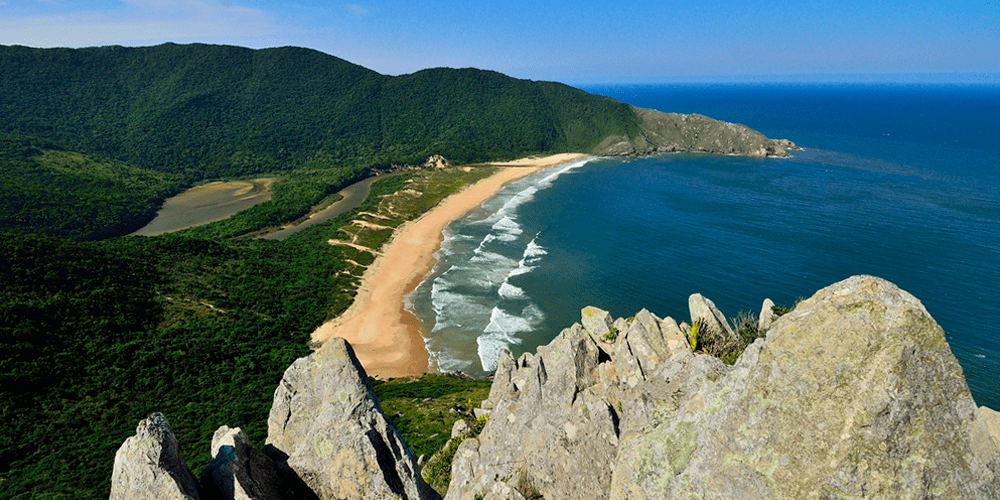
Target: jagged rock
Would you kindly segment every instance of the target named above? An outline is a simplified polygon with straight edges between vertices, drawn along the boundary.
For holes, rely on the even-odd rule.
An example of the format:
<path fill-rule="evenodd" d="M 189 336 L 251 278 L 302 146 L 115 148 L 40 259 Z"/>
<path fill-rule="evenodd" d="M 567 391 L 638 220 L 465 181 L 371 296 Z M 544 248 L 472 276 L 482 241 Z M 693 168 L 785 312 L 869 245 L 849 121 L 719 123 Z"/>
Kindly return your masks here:
<path fill-rule="evenodd" d="M 545 499 L 607 498 L 611 480 L 612 464 L 617 454 L 620 412 L 644 397 L 647 378 L 660 376 L 677 352 L 689 352 L 676 322 L 659 319 L 644 309 L 630 321 L 612 322 L 606 312 L 592 307 L 582 310 L 582 321 L 565 330 L 547 346 L 539 347 L 537 356 L 527 353 L 515 361 L 506 350 L 501 354 L 490 395 L 483 405 L 492 407 L 489 420 L 478 438 L 464 440 L 456 452 L 447 499 L 463 499 L 482 495 L 486 498 L 514 498 L 511 487 L 522 481 L 533 486 Z M 612 323 L 620 330 L 613 340 L 605 338 Z"/>
<path fill-rule="evenodd" d="M 601 338 L 610 333 L 613 325 L 613 319 L 608 312 L 594 307 L 587 307 L 582 310 L 582 318 L 581 322 L 584 329 L 592 336 L 597 338 Z"/>
<path fill-rule="evenodd" d="M 224 500 L 278 500 L 282 498 L 279 475 L 276 465 L 267 457 L 253 446 L 244 432 L 239 428 L 231 428 L 222 425 L 213 435 L 212 446 L 212 460 L 203 473 L 204 483 L 212 484 L 218 497 Z"/>
<path fill-rule="evenodd" d="M 712 301 L 704 297 L 699 293 L 694 293 L 689 298 L 689 311 L 692 322 L 698 319 L 702 319 L 702 326 L 719 332 L 723 332 L 727 335 L 734 336 L 735 334 L 732 328 L 729 324 L 726 318 L 715 305 Z"/>
<path fill-rule="evenodd" d="M 286 371 L 274 395 L 274 402 L 269 416 L 267 445 L 271 447 L 270 456 L 286 457 L 284 463 L 321 499 L 426 499 L 439 497 L 420 477 L 413 452 L 385 418 L 363 368 L 358 361 L 351 346 L 343 339 L 337 338 L 327 342 L 310 356 L 296 360 Z"/>
<path fill-rule="evenodd" d="M 121 500 L 200 499 L 197 483 L 189 468 L 180 460 L 178 443 L 164 415 L 160 413 L 154 413 L 138 424 L 135 436 L 129 437 L 117 451 L 114 462 L 110 500 Z"/>
<path fill-rule="evenodd" d="M 944 333 L 915 298 L 884 280 L 860 275 L 828 287 L 774 322 L 765 340 L 756 341 L 733 368 L 696 366 L 708 356 L 694 355 L 686 368 L 687 385 L 674 400 L 662 403 L 663 418 L 634 441 L 633 467 L 617 471 L 620 498 L 687 498 L 694 494 L 707 498 L 773 498 L 846 497 L 891 498 L 935 496 L 945 498 L 995 498 L 1000 491 L 1000 477 L 971 453 L 967 427 L 975 407 L 957 362 L 944 339 Z"/>
<path fill-rule="evenodd" d="M 773 311 L 774 304 L 772 300 L 766 297 L 762 305 L 760 313 L 758 317 L 758 331 L 765 331 L 769 328 L 776 316 Z"/>
<path fill-rule="evenodd" d="M 731 367 L 708 355 L 691 353 L 673 319 L 659 320 L 644 310 L 614 342 L 604 342 L 580 324 L 563 331 L 553 342 L 515 360 L 506 351 L 501 357 L 489 399 L 493 414 L 478 439 L 466 439 L 456 452 L 448 498 L 500 498 L 522 476 L 547 499 L 574 498 L 652 499 L 657 498 L 1000 498 L 1000 415 L 987 408 L 976 408 L 943 332 L 917 300 L 885 280 L 859 275 L 822 290 L 771 324 L 766 339 L 757 339 Z"/>

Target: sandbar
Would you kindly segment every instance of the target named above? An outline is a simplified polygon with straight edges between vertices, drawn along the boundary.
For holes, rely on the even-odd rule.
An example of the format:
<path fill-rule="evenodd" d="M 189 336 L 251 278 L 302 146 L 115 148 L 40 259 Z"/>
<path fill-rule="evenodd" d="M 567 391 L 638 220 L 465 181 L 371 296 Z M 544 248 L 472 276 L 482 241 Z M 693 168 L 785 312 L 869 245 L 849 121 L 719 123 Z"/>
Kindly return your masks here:
<path fill-rule="evenodd" d="M 405 309 L 403 296 L 416 288 L 434 264 L 433 254 L 443 241 L 443 230 L 448 223 L 480 205 L 505 185 L 541 169 L 588 156 L 583 154 L 565 153 L 492 164 L 506 167 L 446 198 L 419 218 L 401 225 L 381 250 L 380 254 L 365 272 L 354 302 L 344 313 L 319 327 L 312 335 L 313 342 L 322 342 L 334 337 L 344 337 L 353 347 L 368 375 L 385 379 L 390 378 L 421 375 L 429 371 L 429 356 L 420 330 L 421 324 L 418 318 Z"/>

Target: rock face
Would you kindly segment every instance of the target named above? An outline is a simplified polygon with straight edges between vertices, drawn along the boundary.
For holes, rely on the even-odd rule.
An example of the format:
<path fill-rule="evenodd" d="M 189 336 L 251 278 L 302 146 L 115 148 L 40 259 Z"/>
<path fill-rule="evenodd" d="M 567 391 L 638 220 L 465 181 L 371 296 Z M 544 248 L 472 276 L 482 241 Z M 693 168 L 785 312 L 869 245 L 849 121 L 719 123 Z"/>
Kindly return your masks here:
<path fill-rule="evenodd" d="M 241 429 L 222 426 L 213 434 L 212 447 L 212 460 L 204 472 L 205 483 L 211 484 L 215 491 L 217 497 L 227 500 L 280 500 L 282 496 L 277 468 L 273 462 L 252 446 L 245 433 Z"/>
<path fill-rule="evenodd" d="M 113 472 L 110 500 L 200 499 L 197 483 L 189 468 L 181 461 L 177 441 L 164 415 L 160 413 L 154 413 L 138 424 L 135 436 L 128 438 L 116 453 Z"/>
<path fill-rule="evenodd" d="M 859 275 L 822 290 L 770 324 L 766 339 L 757 339 L 731 367 L 708 355 L 691 353 L 676 322 L 642 311 L 631 321 L 611 320 L 596 310 L 584 311 L 584 323 L 565 330 L 550 344 L 517 359 L 502 355 L 491 393 L 482 406 L 492 408 L 490 419 L 478 439 L 465 439 L 456 454 L 447 498 L 518 498 L 527 488 L 549 499 L 592 498 L 637 499 L 668 498 L 1000 498 L 1000 415 L 987 408 L 976 408 L 959 367 L 941 330 L 917 299 L 885 280 Z M 616 324 L 617 336 L 605 335 Z"/>
<path fill-rule="evenodd" d="M 593 154 L 616 156 L 639 156 L 670 152 L 699 152 L 742 155 L 755 157 L 788 156 L 787 150 L 798 148 L 793 142 L 783 139 L 769 139 L 762 134 L 743 125 L 719 121 L 699 114 L 664 113 L 655 110 L 633 107 L 641 122 L 639 134 L 635 137 L 615 136 L 608 137 L 595 148 Z"/>
<path fill-rule="evenodd" d="M 669 499 L 1000 498 L 1000 412 L 975 405 L 943 332 L 916 298 L 880 278 L 859 275 L 821 290 L 787 314 L 770 318 L 766 338 L 755 340 L 731 367 L 706 354 L 693 353 L 678 322 L 642 310 L 631 319 L 615 319 L 598 308 L 584 308 L 581 322 L 563 331 L 548 345 L 515 359 L 503 352 L 489 397 L 476 412 L 490 417 L 479 437 L 466 437 L 456 451 L 447 499 Z M 212 490 L 200 495 L 190 470 L 179 460 L 177 443 L 163 414 L 152 414 L 118 450 L 112 481 L 111 499 L 197 499 L 207 497 L 262 499 L 439 499 L 420 477 L 412 452 L 384 417 L 363 369 L 345 340 L 334 339 L 288 368 L 273 398 L 266 456 L 254 449 L 240 429 L 219 428 L 212 442 L 213 459 L 202 480 Z M 725 323 L 725 318 L 709 299 L 696 294 L 689 302 L 692 318 Z M 470 431 L 463 422 L 453 428 L 453 439 Z"/>
<path fill-rule="evenodd" d="M 385 418 L 366 375 L 349 344 L 339 337 L 328 342 L 309 356 L 295 361 L 286 371 L 276 391 L 268 422 L 268 437 L 269 455 L 284 458 L 284 463 L 321 499 L 426 499 L 439 497 L 420 477 L 413 452 Z"/>

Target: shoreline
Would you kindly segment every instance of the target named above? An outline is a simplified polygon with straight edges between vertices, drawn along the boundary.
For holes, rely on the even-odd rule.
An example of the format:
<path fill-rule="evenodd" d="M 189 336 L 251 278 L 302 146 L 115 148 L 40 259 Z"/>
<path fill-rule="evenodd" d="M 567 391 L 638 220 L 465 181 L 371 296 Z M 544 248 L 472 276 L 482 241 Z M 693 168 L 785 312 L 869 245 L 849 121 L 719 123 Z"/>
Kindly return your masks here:
<path fill-rule="evenodd" d="M 507 184 L 545 168 L 589 156 L 575 153 L 565 153 L 543 157 L 488 164 L 504 167 L 495 173 L 451 195 L 417 219 L 401 225 L 382 249 L 380 254 L 364 273 L 355 299 L 345 312 L 316 329 L 311 336 L 312 342 L 323 342 L 335 337 L 345 338 L 353 347 L 358 358 L 368 375 L 383 378 L 418 376 L 430 371 L 429 356 L 421 331 L 421 321 L 405 308 L 403 297 L 415 289 L 435 264 L 433 255 L 443 240 L 442 232 L 447 224 L 480 205 Z"/>

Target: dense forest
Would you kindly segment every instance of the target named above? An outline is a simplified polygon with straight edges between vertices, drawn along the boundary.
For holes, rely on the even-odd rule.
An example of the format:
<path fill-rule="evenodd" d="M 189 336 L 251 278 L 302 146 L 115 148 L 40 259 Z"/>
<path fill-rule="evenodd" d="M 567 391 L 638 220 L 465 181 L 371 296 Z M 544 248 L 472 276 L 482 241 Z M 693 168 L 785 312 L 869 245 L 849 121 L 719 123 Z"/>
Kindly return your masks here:
<path fill-rule="evenodd" d="M 290 361 L 307 354 L 310 332 L 349 305 L 371 253 L 326 241 L 346 237 L 376 249 L 390 234 L 350 225 L 360 211 L 377 213 L 384 197 L 419 192 L 418 198 L 396 199 L 390 227 L 414 217 L 450 193 L 490 172 L 486 168 L 419 171 L 378 180 L 363 207 L 276 243 L 249 237 L 303 216 L 346 185 L 397 164 L 420 164 L 432 153 L 463 163 L 549 152 L 588 151 L 610 134 L 634 135 L 640 123 L 630 106 L 555 83 L 521 81 L 490 71 L 437 69 L 391 78 L 314 50 L 291 48 L 256 50 L 224 46 L 170 44 L 140 48 L 37 49 L 0 45 L 0 305 L 0 498 L 107 498 L 114 452 L 149 412 L 165 411 L 178 435 L 185 460 L 197 470 L 208 462 L 211 435 L 219 425 L 240 425 L 258 445 L 263 441 L 273 391 Z M 159 237 L 122 237 L 147 223 L 166 198 L 202 180 L 276 177 L 272 199 L 223 221 Z M 439 443 L 413 434 L 414 442 L 430 450 Z M 404 430 L 423 428 L 413 418 L 397 422 Z"/>
<path fill-rule="evenodd" d="M 318 51 L 292 47 L 258 50 L 227 46 L 169 44 L 138 48 L 38 49 L 0 45 L 0 146 L 5 152 L 27 142 L 33 149 L 6 152 L 0 181 L 0 197 L 33 201 L 5 207 L 0 229 L 43 227 L 48 234 L 93 239 L 136 228 L 153 217 L 147 202 L 115 203 L 110 220 L 97 227 L 71 218 L 77 212 L 84 220 L 97 210 L 88 198 L 79 198 L 75 209 L 63 210 L 46 198 L 73 197 L 71 192 L 46 195 L 23 185 L 26 169 L 49 177 L 84 176 L 96 183 L 121 184 L 122 169 L 141 181 L 131 184 L 136 192 L 130 199 L 154 200 L 201 180 L 284 173 L 274 201 L 258 208 L 245 227 L 274 225 L 303 216 L 309 206 L 370 170 L 406 163 L 418 164 L 434 153 L 464 163 L 545 152 L 590 151 L 607 135 L 636 135 L 641 122 L 629 105 L 556 83 L 519 80 L 494 72 L 471 69 L 432 69 L 397 77 L 385 76 Z M 70 171 L 50 156 L 52 150 L 69 152 L 87 162 L 110 165 L 99 173 Z M 44 184 L 55 190 L 63 189 L 58 181 Z M 43 221 L 61 219 L 59 228 Z"/>

